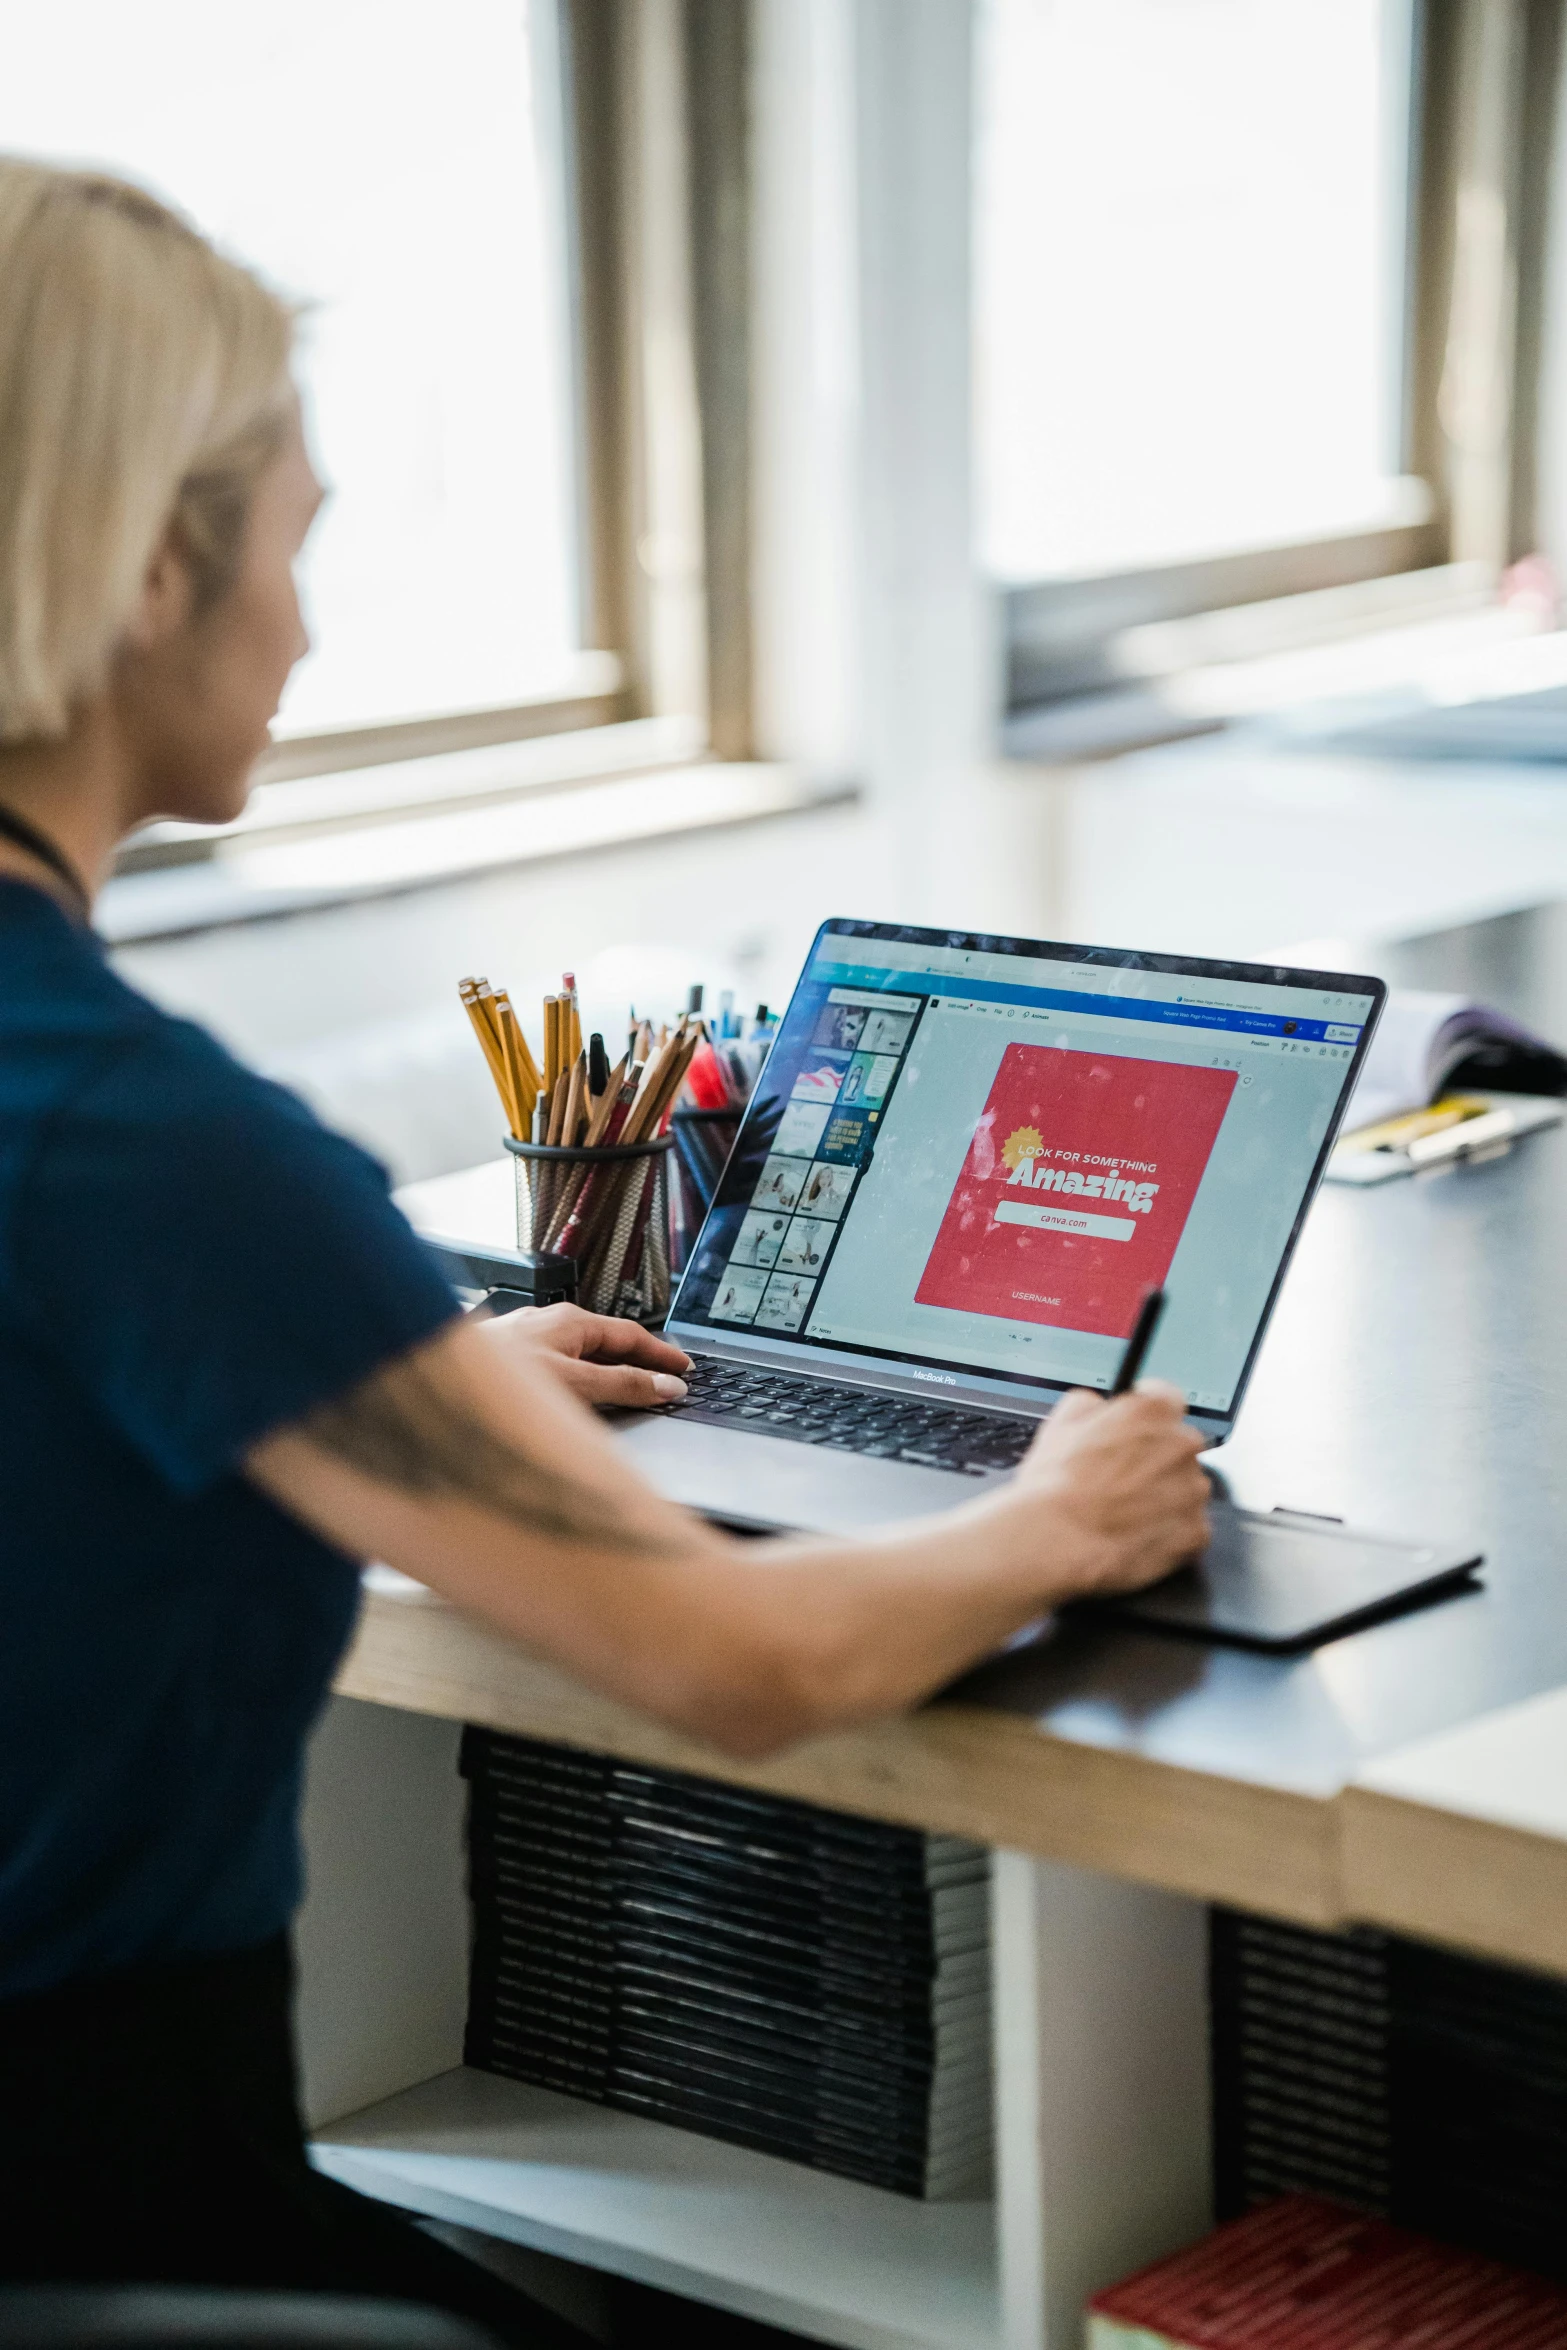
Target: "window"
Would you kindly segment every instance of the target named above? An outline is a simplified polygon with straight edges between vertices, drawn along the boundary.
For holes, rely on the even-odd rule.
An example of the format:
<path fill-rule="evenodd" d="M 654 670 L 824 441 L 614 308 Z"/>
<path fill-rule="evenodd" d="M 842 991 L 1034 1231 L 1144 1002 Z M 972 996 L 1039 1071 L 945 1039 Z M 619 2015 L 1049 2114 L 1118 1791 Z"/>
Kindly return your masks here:
<path fill-rule="evenodd" d="M 303 580 L 316 645 L 288 688 L 281 726 L 297 734 L 507 705 L 575 687 L 580 669 L 558 76 L 552 72 L 554 0 L 276 0 L 263 11 L 202 0 L 55 0 L 9 17 L 0 85 L 0 149 L 106 166 L 145 182 L 302 304 L 300 369 L 320 465 L 333 493 L 305 557 Z"/>
<path fill-rule="evenodd" d="M 978 409 L 983 557 L 993 574 L 1013 582 L 1112 574 L 1425 519 L 1423 485 L 1401 480 L 1405 221 L 1411 72 L 1408 9 L 1388 0 L 983 0 L 978 91 Z"/>

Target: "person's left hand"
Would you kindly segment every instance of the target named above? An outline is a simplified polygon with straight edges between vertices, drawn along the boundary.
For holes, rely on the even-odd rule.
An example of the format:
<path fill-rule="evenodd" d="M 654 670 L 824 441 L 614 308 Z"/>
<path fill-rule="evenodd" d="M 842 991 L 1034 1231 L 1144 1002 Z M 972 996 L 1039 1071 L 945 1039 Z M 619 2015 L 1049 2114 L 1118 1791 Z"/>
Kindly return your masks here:
<path fill-rule="evenodd" d="M 590 1405 L 650 1409 L 676 1401 L 688 1392 L 683 1375 L 690 1368 L 690 1358 L 676 1346 L 628 1319 L 597 1315 L 569 1303 L 541 1309 L 525 1308 L 489 1320 L 485 1333 L 502 1346 L 524 1345 L 543 1354 L 562 1381 Z"/>

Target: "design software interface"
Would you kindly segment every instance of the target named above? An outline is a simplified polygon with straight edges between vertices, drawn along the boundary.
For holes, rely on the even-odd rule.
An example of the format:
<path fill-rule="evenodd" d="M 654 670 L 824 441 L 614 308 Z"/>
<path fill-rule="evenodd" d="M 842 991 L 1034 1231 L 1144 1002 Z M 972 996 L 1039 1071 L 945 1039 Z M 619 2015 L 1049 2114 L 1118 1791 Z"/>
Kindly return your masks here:
<path fill-rule="evenodd" d="M 1054 1383 L 1109 1387 L 1144 1294 L 1163 1284 L 1169 1303 L 1147 1368 L 1178 1383 L 1196 1407 L 1229 1409 L 1375 999 L 1364 993 L 1175 973 L 824 930 L 791 1005 L 674 1312 L 678 1322 Z"/>

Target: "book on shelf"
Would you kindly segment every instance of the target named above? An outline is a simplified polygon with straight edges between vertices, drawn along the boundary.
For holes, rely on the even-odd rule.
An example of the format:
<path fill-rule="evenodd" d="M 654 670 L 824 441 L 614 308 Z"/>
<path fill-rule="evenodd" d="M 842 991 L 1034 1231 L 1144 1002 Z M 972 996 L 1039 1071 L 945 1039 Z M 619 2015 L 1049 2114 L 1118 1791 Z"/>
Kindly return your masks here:
<path fill-rule="evenodd" d="M 1369 2350 L 1560 2350 L 1567 2337 L 1567 2289 L 1536 2275 L 1448 2246 L 1316 2197 L 1294 2194 L 1262 2207 L 1097 2295 L 1089 2303 L 1084 2350 Z"/>

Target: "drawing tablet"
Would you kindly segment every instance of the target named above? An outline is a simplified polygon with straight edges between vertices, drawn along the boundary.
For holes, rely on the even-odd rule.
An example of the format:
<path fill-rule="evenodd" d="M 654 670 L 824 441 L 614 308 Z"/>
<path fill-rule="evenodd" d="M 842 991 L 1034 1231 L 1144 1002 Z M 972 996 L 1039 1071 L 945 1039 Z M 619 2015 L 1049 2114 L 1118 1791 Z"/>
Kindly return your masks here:
<path fill-rule="evenodd" d="M 1212 1508 L 1213 1538 L 1204 1557 L 1142 1592 L 1088 1604 L 1094 1615 L 1179 1637 L 1279 1654 L 1301 1653 L 1388 1617 L 1469 1588 L 1484 1555 L 1473 1549 L 1366 1535 L 1328 1519 L 1281 1510 L 1266 1514 L 1244 1511 L 1217 1499 Z"/>

